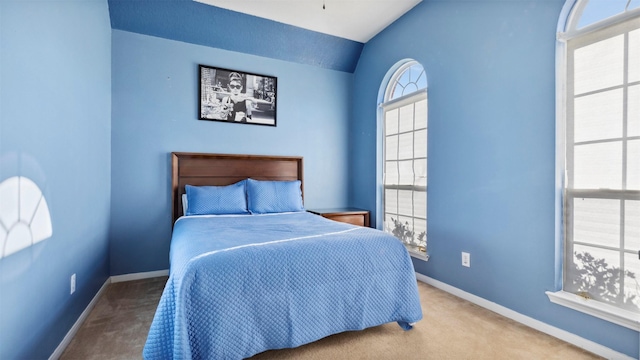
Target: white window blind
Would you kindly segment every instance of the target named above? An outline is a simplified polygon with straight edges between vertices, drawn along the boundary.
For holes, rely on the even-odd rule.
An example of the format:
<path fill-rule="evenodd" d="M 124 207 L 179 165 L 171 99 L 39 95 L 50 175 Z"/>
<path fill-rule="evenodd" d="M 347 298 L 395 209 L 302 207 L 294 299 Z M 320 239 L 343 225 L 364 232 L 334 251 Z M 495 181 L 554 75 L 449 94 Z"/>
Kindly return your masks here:
<path fill-rule="evenodd" d="M 640 18 L 635 17 L 576 36 L 567 41 L 566 161 L 565 198 L 565 229 L 564 290 L 635 312 L 640 312 L 640 184 Z"/>

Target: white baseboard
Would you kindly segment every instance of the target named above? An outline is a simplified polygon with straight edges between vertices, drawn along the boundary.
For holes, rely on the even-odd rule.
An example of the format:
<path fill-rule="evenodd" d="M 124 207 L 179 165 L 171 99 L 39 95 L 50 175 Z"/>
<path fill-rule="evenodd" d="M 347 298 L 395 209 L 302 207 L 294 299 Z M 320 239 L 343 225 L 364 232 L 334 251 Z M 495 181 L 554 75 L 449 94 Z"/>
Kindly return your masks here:
<path fill-rule="evenodd" d="M 63 339 L 55 350 L 49 358 L 49 360 L 55 360 L 59 359 L 80 328 L 83 323 L 86 319 L 106 289 L 110 282 L 110 278 L 107 279 L 79 317 Z"/>
<path fill-rule="evenodd" d="M 165 276 L 169 276 L 169 270 L 157 270 L 159 271 L 154 271 L 138 273 L 127 274 L 114 276 L 111 276 L 111 282 L 113 283 L 129 281 L 144 279 Z"/>
<path fill-rule="evenodd" d="M 607 359 L 624 360 L 632 360 L 633 358 L 591 341 L 578 336 L 574 334 L 529 317 L 475 295 L 471 294 L 452 286 L 416 272 L 416 278 L 420 281 L 426 283 L 446 292 L 513 320 L 534 329 L 552 336 L 603 357 Z"/>

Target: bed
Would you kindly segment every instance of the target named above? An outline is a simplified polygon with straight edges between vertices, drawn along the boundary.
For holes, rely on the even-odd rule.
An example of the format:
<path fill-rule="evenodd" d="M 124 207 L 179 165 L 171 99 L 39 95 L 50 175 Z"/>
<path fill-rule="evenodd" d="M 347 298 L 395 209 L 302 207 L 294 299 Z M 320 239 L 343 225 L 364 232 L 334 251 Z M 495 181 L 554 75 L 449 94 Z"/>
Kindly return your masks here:
<path fill-rule="evenodd" d="M 172 153 L 172 201 L 174 224 L 171 242 L 169 277 L 154 317 L 143 353 L 144 359 L 243 359 L 267 350 L 296 347 L 340 332 L 363 329 L 396 321 L 402 329 L 408 330 L 423 317 L 413 266 L 405 247 L 396 239 L 378 230 L 337 222 L 306 212 L 303 207 L 303 163 L 300 157 L 179 153 Z M 246 208 L 234 198 L 244 191 Z"/>

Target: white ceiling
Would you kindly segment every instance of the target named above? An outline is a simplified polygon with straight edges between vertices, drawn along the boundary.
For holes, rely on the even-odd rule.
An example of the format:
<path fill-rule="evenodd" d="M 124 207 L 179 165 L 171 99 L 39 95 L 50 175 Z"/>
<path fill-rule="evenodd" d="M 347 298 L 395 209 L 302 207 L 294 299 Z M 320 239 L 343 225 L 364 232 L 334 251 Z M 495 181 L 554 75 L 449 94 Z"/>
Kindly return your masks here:
<path fill-rule="evenodd" d="M 194 0 L 210 5 L 267 19 L 347 39 L 365 43 L 420 2 L 422 0 Z"/>

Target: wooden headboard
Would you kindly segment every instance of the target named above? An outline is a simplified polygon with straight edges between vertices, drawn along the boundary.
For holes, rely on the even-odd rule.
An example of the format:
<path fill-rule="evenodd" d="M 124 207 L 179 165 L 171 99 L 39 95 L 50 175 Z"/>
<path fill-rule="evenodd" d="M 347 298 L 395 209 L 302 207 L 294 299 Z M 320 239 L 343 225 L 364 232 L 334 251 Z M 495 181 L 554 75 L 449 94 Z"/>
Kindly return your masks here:
<path fill-rule="evenodd" d="M 229 185 L 247 178 L 252 178 L 258 180 L 300 180 L 302 183 L 301 187 L 303 191 L 303 157 L 248 155 L 191 153 L 173 152 L 171 157 L 172 165 L 172 224 L 182 215 L 182 196 L 185 192 L 185 185 L 204 186 L 220 186 Z"/>

